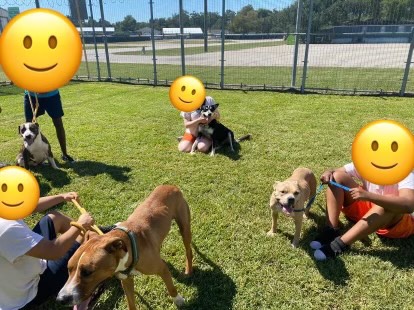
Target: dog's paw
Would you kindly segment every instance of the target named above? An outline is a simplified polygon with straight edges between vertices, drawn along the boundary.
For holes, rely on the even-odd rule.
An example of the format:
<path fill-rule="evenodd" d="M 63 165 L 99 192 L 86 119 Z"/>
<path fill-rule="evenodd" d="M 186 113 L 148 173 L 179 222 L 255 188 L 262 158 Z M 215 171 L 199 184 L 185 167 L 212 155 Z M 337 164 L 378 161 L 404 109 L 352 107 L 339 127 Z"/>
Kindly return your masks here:
<path fill-rule="evenodd" d="M 173 298 L 174 304 L 179 307 L 184 305 L 185 303 L 185 299 L 179 294 L 177 294 L 177 296 Z"/>
<path fill-rule="evenodd" d="M 294 247 L 294 249 L 298 248 L 298 246 L 299 242 L 293 241 L 291 245 L 293 249 Z"/>
<path fill-rule="evenodd" d="M 271 230 L 267 232 L 267 236 L 269 237 L 273 237 L 276 236 L 276 233 Z"/>

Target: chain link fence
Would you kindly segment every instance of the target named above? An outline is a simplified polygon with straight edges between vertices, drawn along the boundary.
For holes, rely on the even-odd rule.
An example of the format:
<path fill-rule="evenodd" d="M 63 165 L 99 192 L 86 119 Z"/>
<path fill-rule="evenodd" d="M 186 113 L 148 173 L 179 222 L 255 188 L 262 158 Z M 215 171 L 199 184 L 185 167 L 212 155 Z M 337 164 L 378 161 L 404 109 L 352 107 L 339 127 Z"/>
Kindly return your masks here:
<path fill-rule="evenodd" d="M 208 88 L 235 89 L 290 90 L 302 92 L 372 94 L 414 94 L 414 73 L 410 70 L 414 45 L 414 0 L 301 0 L 297 1 L 285 0 L 178 0 L 172 1 L 140 0 L 0 0 L 0 31 L 2 31 L 10 16 L 18 12 L 37 7 L 53 9 L 69 17 L 81 33 L 84 44 L 83 62 L 73 79 L 95 81 L 115 81 L 140 84 L 161 85 L 170 85 L 175 78 L 185 74 L 191 74 L 202 80 Z M 0 83 L 7 83 L 7 77 L 0 70 Z"/>

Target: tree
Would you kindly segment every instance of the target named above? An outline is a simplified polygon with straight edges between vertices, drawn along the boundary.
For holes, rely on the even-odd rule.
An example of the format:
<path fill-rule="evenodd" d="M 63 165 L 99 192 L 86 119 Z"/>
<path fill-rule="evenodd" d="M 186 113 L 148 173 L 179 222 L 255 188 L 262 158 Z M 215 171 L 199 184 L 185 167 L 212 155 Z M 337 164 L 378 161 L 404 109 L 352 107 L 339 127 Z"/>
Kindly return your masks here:
<path fill-rule="evenodd" d="M 243 34 L 251 32 L 256 32 L 259 30 L 258 19 L 258 15 L 257 11 L 255 11 L 252 5 L 248 5 L 244 7 L 236 14 L 236 15 L 232 21 L 230 28 L 233 32 L 237 33 L 241 33 Z"/>
<path fill-rule="evenodd" d="M 133 15 L 127 15 L 124 19 L 120 24 L 120 30 L 123 32 L 133 32 L 137 30 L 137 22 L 134 17 L 131 16 Z"/>

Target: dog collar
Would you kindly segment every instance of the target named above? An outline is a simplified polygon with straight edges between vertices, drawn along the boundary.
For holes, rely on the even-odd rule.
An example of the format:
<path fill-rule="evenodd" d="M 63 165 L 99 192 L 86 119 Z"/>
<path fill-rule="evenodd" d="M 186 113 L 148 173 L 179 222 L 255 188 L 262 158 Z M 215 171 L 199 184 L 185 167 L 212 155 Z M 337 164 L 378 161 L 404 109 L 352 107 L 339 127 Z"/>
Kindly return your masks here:
<path fill-rule="evenodd" d="M 120 230 L 124 232 L 128 235 L 131 244 L 132 252 L 132 258 L 133 260 L 130 266 L 125 270 L 119 272 L 127 276 L 129 276 L 133 268 L 136 264 L 138 262 L 139 256 L 138 243 L 135 234 L 126 228 L 122 226 L 116 226 L 114 229 Z"/>

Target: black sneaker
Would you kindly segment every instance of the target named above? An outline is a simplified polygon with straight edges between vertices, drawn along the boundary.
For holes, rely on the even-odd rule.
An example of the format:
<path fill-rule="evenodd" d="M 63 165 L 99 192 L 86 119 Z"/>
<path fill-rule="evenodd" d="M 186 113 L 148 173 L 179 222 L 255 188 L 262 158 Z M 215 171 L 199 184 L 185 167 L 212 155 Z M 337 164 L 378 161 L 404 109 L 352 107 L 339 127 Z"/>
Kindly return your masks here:
<path fill-rule="evenodd" d="M 68 162 L 75 162 L 75 161 L 70 155 L 66 154 L 67 155 L 62 155 L 61 158 L 63 161 Z"/>
<path fill-rule="evenodd" d="M 340 238 L 341 237 L 336 237 L 330 244 L 326 244 L 324 245 L 319 249 L 318 249 L 314 252 L 314 256 L 316 260 L 320 261 L 324 261 L 328 258 L 333 258 L 341 254 L 347 250 L 348 250 L 349 246 L 344 243 Z"/>
<path fill-rule="evenodd" d="M 327 227 L 324 227 L 320 234 L 315 238 L 315 240 L 310 243 L 310 247 L 315 250 L 316 250 L 320 249 L 323 245 L 328 244 L 334 240 L 335 238 L 340 236 L 339 229 L 335 229 L 329 226 L 325 226 Z"/>

